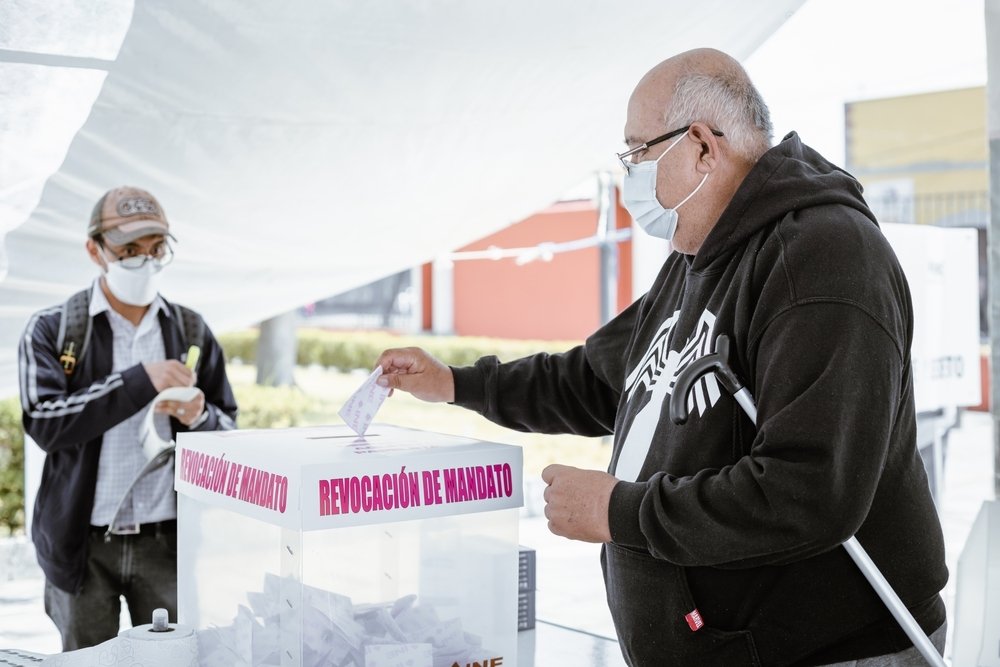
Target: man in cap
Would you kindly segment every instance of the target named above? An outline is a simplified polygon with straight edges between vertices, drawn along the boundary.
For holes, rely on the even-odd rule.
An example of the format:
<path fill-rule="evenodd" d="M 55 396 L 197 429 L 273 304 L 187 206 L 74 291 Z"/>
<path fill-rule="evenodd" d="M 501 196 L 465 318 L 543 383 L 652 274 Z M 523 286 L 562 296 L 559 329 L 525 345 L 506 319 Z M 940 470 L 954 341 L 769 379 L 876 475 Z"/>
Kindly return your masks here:
<path fill-rule="evenodd" d="M 29 320 L 19 347 L 20 387 L 25 431 L 47 454 L 33 514 L 32 533 L 38 560 L 45 575 L 45 609 L 60 631 L 64 651 L 91 646 L 118 635 L 121 595 L 126 598 L 133 625 L 149 623 L 153 609 L 163 607 L 176 619 L 176 503 L 172 464 L 142 472 L 149 461 L 142 442 L 171 440 L 179 431 L 235 429 L 237 406 L 226 374 L 222 350 L 200 317 L 191 310 L 167 302 L 158 292 L 159 278 L 173 257 L 170 227 L 161 205 L 149 192 L 133 187 L 120 187 L 105 193 L 95 205 L 87 232 L 86 251 L 101 272 L 92 285 L 63 303 L 36 313 Z M 149 431 L 147 413 L 155 398 L 166 389 L 191 388 L 181 399 L 156 401 Z"/>

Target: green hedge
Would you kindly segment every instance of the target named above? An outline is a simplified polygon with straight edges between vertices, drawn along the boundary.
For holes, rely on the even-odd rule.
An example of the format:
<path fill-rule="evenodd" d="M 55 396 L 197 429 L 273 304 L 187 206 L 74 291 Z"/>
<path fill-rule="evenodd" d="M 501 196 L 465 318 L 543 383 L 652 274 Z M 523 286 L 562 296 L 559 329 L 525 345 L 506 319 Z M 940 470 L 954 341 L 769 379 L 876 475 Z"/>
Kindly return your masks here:
<path fill-rule="evenodd" d="M 19 398 L 0 400 L 0 536 L 21 533 L 24 529 L 24 436 Z M 234 390 L 240 410 L 238 421 L 240 428 L 283 428 L 301 425 L 305 416 L 314 406 L 314 402 L 297 389 L 286 387 L 264 387 L 252 385 L 235 385 Z"/>
<path fill-rule="evenodd" d="M 313 329 L 300 329 L 297 333 L 298 348 L 296 364 L 305 366 L 314 365 L 342 370 L 371 369 L 382 350 L 393 347 L 422 347 L 446 364 L 456 366 L 469 365 L 482 356 L 495 355 L 505 362 L 540 351 L 563 351 L 580 341 L 559 341 L 515 340 L 477 337 L 398 335 L 380 331 L 332 331 Z M 255 329 L 219 335 L 219 339 L 228 359 L 254 365 L 256 358 L 258 333 Z"/>
<path fill-rule="evenodd" d="M 237 424 L 242 429 L 285 428 L 302 425 L 304 418 L 314 406 L 314 401 L 298 389 L 291 387 L 271 387 L 238 384 L 233 386 L 239 409 Z"/>
<path fill-rule="evenodd" d="M 457 366 L 471 364 L 481 356 L 493 354 L 506 361 L 542 350 L 553 351 L 565 350 L 574 345 L 574 341 L 537 341 L 463 337 L 401 336 L 379 331 L 339 332 L 307 329 L 298 331 L 298 364 L 315 365 L 342 370 L 370 369 L 381 352 L 390 347 L 422 346 L 445 363 Z M 24 440 L 19 399 L 0 400 L 0 535 L 21 532 L 24 527 Z M 308 414 L 321 408 L 314 399 L 293 387 L 270 387 L 236 384 L 234 390 L 240 410 L 238 424 L 242 429 L 294 427 L 308 422 Z M 257 330 L 249 330 L 218 336 L 229 360 L 237 359 L 249 364 L 256 363 Z"/>
<path fill-rule="evenodd" d="M 0 401 L 0 536 L 22 531 L 24 526 L 24 436 L 21 421 L 21 411 L 19 399 L 13 398 Z"/>

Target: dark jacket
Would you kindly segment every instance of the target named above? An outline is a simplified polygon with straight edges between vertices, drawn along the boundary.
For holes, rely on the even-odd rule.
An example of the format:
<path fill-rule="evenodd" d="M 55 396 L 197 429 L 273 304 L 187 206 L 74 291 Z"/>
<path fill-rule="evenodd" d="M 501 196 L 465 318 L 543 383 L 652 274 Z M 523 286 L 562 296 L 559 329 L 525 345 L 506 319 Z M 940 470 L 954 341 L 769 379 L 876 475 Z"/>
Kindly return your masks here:
<path fill-rule="evenodd" d="M 24 430 L 46 453 L 41 482 L 37 494 L 32 521 L 32 535 L 39 563 L 47 579 L 63 591 L 76 592 L 83 583 L 87 555 L 87 543 L 103 433 L 145 408 L 158 394 L 141 363 L 112 374 L 113 336 L 106 312 L 93 317 L 90 343 L 71 376 L 67 376 L 59 361 L 61 351 L 56 349 L 61 310 L 58 306 L 36 313 L 30 318 L 19 347 L 19 368 Z M 225 370 L 223 352 L 206 325 L 196 385 L 204 392 L 207 418 L 196 430 L 234 429 L 237 407 Z M 158 312 L 167 359 L 179 359 L 187 348 L 169 307 Z M 172 435 L 188 428 L 171 418 Z"/>
<path fill-rule="evenodd" d="M 616 436 L 610 471 L 619 473 L 608 512 L 612 541 L 601 551 L 608 598 L 624 654 L 632 665 L 817 665 L 900 651 L 911 644 L 840 544 L 855 534 L 927 633 L 946 620 L 939 592 L 947 581 L 942 532 L 916 445 L 911 356 L 913 317 L 908 285 L 896 258 L 862 198 L 859 184 L 791 135 L 759 159 L 695 257 L 672 253 L 647 294 L 578 347 L 560 355 L 539 355 L 505 364 L 488 357 L 470 368 L 455 368 L 456 402 L 513 429 Z M 711 374 L 693 386 L 688 424 L 677 427 L 666 409 L 677 372 L 710 350 L 718 334 L 728 334 L 733 348 L 731 364 L 758 401 L 758 428 L 754 425 Z M 705 626 L 693 631 L 687 618 L 696 609 Z"/>

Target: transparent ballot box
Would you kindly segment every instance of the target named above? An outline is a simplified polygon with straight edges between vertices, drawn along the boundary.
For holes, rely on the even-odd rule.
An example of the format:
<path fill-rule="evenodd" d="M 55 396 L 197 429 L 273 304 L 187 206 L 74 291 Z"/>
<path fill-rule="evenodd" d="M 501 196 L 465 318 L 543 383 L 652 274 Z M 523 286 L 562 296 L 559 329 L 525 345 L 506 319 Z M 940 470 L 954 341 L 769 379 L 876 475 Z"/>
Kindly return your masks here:
<path fill-rule="evenodd" d="M 468 665 L 516 665 L 518 607 L 518 508 L 523 504 L 521 449 L 514 446 L 376 424 L 361 439 L 346 427 L 331 427 L 179 434 L 174 478 L 178 494 L 178 621 L 198 629 L 201 666 L 451 667 Z"/>

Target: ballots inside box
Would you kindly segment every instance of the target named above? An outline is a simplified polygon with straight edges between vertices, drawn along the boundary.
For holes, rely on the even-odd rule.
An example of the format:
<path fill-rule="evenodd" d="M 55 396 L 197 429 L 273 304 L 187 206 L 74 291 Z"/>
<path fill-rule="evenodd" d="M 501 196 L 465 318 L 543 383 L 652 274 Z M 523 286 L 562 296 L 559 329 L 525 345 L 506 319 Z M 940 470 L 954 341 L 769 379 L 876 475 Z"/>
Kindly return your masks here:
<path fill-rule="evenodd" d="M 202 665 L 353 665 L 357 667 L 433 666 L 475 663 L 515 664 L 518 603 L 517 509 L 522 505 L 521 449 L 513 446 L 375 424 L 362 439 L 343 426 L 318 428 L 183 434 L 179 437 L 176 470 L 178 502 L 179 619 L 199 629 Z"/>

